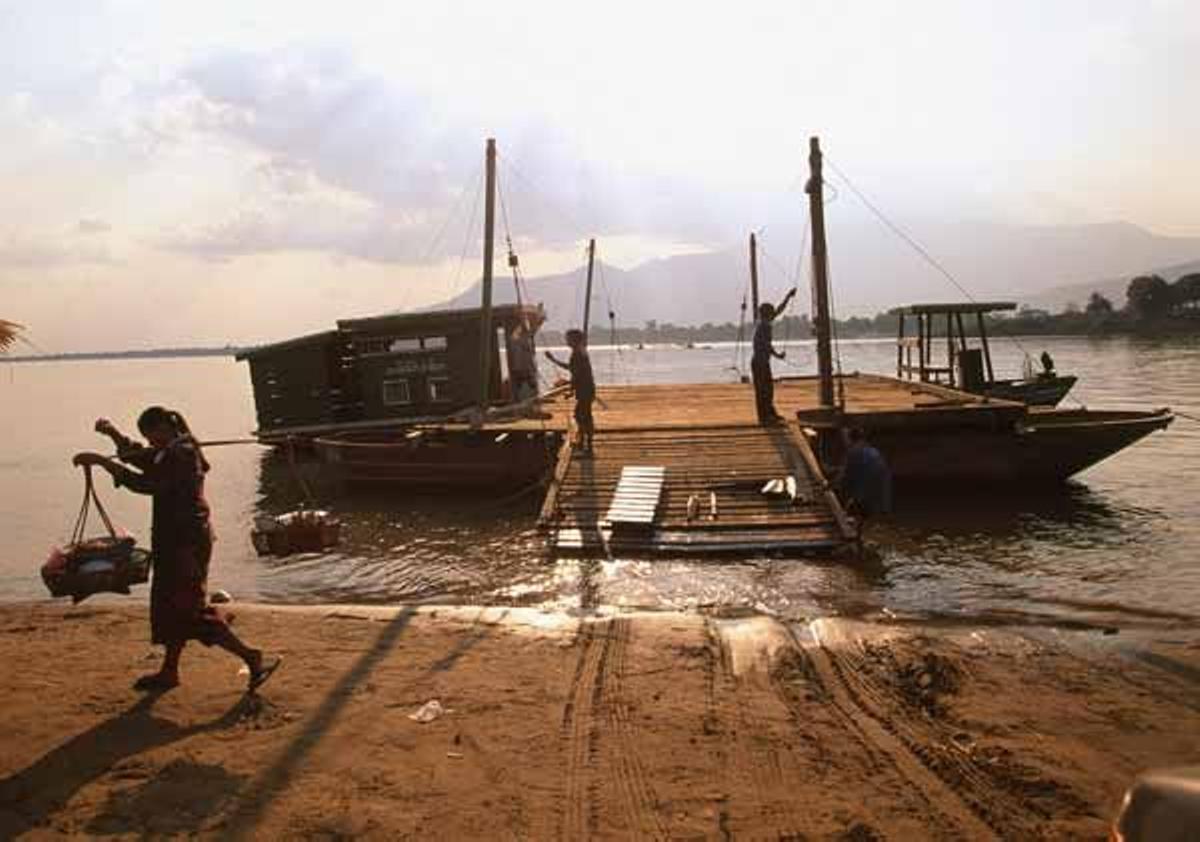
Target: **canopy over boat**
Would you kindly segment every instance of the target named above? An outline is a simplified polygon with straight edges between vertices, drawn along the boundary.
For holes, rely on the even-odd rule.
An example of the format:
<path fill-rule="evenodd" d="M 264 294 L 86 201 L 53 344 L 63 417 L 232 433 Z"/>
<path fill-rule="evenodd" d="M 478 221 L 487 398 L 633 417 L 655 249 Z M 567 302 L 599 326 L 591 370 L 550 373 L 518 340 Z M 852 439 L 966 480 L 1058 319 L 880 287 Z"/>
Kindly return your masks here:
<path fill-rule="evenodd" d="M 929 383 L 940 383 L 969 392 L 1036 405 L 1056 406 L 1076 382 L 1074 376 L 1060 376 L 1055 373 L 1048 355 L 1043 355 L 1044 371 L 1036 377 L 1028 376 L 1022 380 L 996 378 L 985 320 L 985 314 L 1016 310 L 1016 302 L 981 302 L 921 303 L 897 308 L 891 312 L 898 314 L 897 359 L 897 377 Z M 917 328 L 915 337 L 906 335 L 907 321 L 915 318 Z M 941 342 L 935 343 L 935 332 L 940 328 L 945 351 L 939 354 Z M 972 347 L 967 335 L 973 329 L 976 347 Z"/>
<path fill-rule="evenodd" d="M 1016 310 L 1018 305 L 1014 302 L 955 302 L 953 303 L 926 303 L 914 304 L 896 308 L 893 312 L 902 315 L 932 315 L 986 313 Z"/>

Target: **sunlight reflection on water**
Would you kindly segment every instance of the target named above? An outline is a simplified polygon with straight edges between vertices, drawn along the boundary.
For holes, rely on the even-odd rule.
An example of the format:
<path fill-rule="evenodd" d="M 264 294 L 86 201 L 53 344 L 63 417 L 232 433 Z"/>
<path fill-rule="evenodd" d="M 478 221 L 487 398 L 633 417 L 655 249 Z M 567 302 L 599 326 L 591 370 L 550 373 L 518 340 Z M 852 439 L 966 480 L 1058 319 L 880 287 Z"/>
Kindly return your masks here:
<path fill-rule="evenodd" d="M 284 602 L 465 602 L 539 605 L 572 611 L 608 606 L 770 612 L 789 619 L 824 614 L 1063 619 L 1126 624 L 1171 621 L 1159 613 L 1200 614 L 1200 569 L 1194 561 L 1200 510 L 1200 425 L 1183 419 L 1055 492 L 987 497 L 901 497 L 894 517 L 871 527 L 879 558 L 862 562 L 773 558 L 596 562 L 548 558 L 535 527 L 537 499 L 496 508 L 486 499 L 382 495 L 345 497 L 318 481 L 320 503 L 336 509 L 346 522 L 344 545 L 333 555 L 259 559 L 247 537 L 255 513 L 288 511 L 300 502 L 300 492 L 285 462 L 256 447 L 223 448 L 210 454 L 215 467 L 208 486 L 220 539 L 211 583 L 242 598 Z M 50 545 L 66 536 L 82 491 L 78 474 L 68 463 L 71 452 L 103 444 L 89 431 L 96 415 L 110 416 L 128 429 L 143 404 L 162 403 L 185 409 L 194 427 L 209 437 L 240 436 L 255 425 L 247 371 L 230 359 L 44 363 L 15 367 L 0 410 L 7 436 L 0 444 L 0 523 L 8 542 L 0 567 L 0 600 L 42 598 L 37 570 Z M 1093 407 L 1169 406 L 1200 416 L 1200 341 L 1040 338 L 1021 341 L 1036 354 L 1049 347 L 1061 371 L 1081 375 L 1072 399 Z M 737 354 L 731 345 L 697 349 L 593 350 L 595 370 L 602 383 L 730 380 Z M 842 342 L 842 369 L 889 372 L 895 357 L 890 341 Z M 146 502 L 106 488 L 101 491 L 117 519 L 148 539 Z M 997 372 L 1019 373 L 1021 354 L 1010 343 L 996 342 Z M 785 375 L 811 369 L 811 345 L 792 343 Z"/>

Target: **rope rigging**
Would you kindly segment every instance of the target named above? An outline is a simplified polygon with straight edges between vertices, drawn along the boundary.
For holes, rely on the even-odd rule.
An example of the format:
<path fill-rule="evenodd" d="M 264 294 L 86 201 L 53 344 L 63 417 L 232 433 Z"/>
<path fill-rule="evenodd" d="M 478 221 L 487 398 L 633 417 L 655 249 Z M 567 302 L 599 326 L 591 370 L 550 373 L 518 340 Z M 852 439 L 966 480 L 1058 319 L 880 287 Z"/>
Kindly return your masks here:
<path fill-rule="evenodd" d="M 609 340 L 614 349 L 610 374 L 612 379 L 616 380 L 618 368 L 622 369 L 626 381 L 629 382 L 629 364 L 617 339 L 616 314 L 611 291 L 607 283 L 602 262 L 595 266 L 603 292 L 609 324 Z M 546 200 L 553 210 L 566 221 L 580 240 L 588 240 L 584 233 L 584 228 L 576 217 L 558 203 Z M 505 158 L 501 164 L 532 193 L 542 193 L 532 179 L 525 175 L 516 164 Z M 575 312 L 582 312 L 581 284 L 575 284 Z M 502 213 L 505 213 L 502 199 Z"/>
<path fill-rule="evenodd" d="M 933 268 L 950 282 L 965 298 L 973 303 L 978 303 L 976 299 L 954 275 L 942 264 L 931 255 L 929 251 L 913 237 L 904 231 L 867 198 L 864 194 L 834 162 L 826 156 L 824 160 L 871 213 L 889 230 L 907 244 Z M 1009 333 L 1001 324 L 993 322 L 994 327 L 1008 339 L 1013 342 L 1025 356 L 1027 360 L 1031 359 L 1030 353 L 1016 336 Z"/>
<path fill-rule="evenodd" d="M 462 274 L 475 225 L 479 205 L 483 187 L 483 180 L 481 177 L 478 182 L 471 214 L 465 232 L 463 246 L 455 278 L 455 289 L 460 289 Z"/>
<path fill-rule="evenodd" d="M 617 329 L 615 321 L 616 315 L 611 294 L 604 271 L 604 265 L 602 261 L 596 263 L 596 268 L 604 294 L 609 324 L 610 342 L 613 352 L 610 358 L 610 381 L 616 382 L 617 378 L 617 369 L 620 368 L 626 384 L 630 383 L 629 364 L 625 358 L 623 348 L 617 340 Z"/>
<path fill-rule="evenodd" d="M 421 257 L 420 264 L 428 264 L 440 248 L 454 220 L 458 218 L 459 214 L 468 195 L 472 191 L 464 184 L 464 189 L 460 190 L 457 198 L 447 213 L 439 228 Z M 448 275 L 442 276 L 443 292 L 449 297 L 459 292 L 459 281 L 468 243 L 464 243 L 463 255 L 460 260 L 453 287 L 444 287 Z M 483 183 L 484 169 L 481 164 L 474 170 L 474 177 L 470 180 L 474 185 L 475 202 L 477 206 Z M 468 226 L 466 235 L 469 239 L 473 222 Z"/>
<path fill-rule="evenodd" d="M 517 306 L 522 305 L 524 300 L 528 298 L 528 292 L 519 268 L 519 260 L 514 248 L 509 221 L 507 206 L 501 186 L 501 180 L 497 178 L 496 188 L 501 210 L 502 223 L 504 228 L 508 263 L 512 273 Z"/>

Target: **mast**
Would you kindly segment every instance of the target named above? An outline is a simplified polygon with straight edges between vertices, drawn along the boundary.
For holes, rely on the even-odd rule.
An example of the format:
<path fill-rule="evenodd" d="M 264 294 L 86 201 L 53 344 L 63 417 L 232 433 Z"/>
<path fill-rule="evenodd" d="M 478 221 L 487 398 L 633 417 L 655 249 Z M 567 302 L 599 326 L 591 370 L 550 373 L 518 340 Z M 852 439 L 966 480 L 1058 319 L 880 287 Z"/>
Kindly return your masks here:
<path fill-rule="evenodd" d="M 751 290 L 752 318 L 757 320 L 759 305 L 758 273 L 757 252 L 757 243 L 755 233 L 751 233 L 749 239 L 750 267 Z"/>
<path fill-rule="evenodd" d="M 586 292 L 585 297 L 582 330 L 584 336 L 585 346 L 589 335 L 590 313 L 592 296 L 593 274 L 595 250 L 595 238 L 589 240 L 588 253 L 588 258 L 586 280 Z"/>
<path fill-rule="evenodd" d="M 480 408 L 485 411 L 490 399 L 490 390 L 493 334 L 492 319 L 492 298 L 495 212 L 496 160 L 495 139 L 489 138 L 486 145 L 486 189 L 484 231 L 480 339 Z"/>
<path fill-rule="evenodd" d="M 833 374 L 828 279 L 828 271 L 823 202 L 822 156 L 818 137 L 810 138 L 810 178 L 806 187 L 809 198 L 812 236 L 813 284 L 813 315 L 817 342 L 818 372 L 820 383 L 820 406 L 831 410 L 835 405 Z"/>

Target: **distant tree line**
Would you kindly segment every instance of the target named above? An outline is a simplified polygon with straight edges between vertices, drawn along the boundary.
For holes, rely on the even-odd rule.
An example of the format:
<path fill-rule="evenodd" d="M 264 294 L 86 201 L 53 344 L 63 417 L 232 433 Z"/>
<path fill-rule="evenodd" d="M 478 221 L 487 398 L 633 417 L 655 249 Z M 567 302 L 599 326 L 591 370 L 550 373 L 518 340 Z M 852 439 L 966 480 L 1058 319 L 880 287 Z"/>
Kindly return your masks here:
<path fill-rule="evenodd" d="M 1127 284 L 1125 300 L 1120 308 L 1100 292 L 1092 292 L 1084 306 L 1072 302 L 1060 313 L 1055 314 L 1023 306 L 1014 316 L 1001 320 L 1008 333 L 1039 334 L 1109 334 L 1192 333 L 1200 332 L 1200 272 L 1179 277 L 1173 284 L 1158 275 L 1139 275 Z"/>
<path fill-rule="evenodd" d="M 1024 305 L 1013 314 L 992 314 L 985 319 L 989 331 L 1021 335 L 1152 333 L 1200 333 L 1200 273 L 1192 273 L 1170 283 L 1158 275 L 1140 275 L 1129 282 L 1124 303 L 1119 307 L 1100 292 L 1092 292 L 1085 304 L 1070 303 L 1059 314 Z M 690 343 L 750 341 L 754 324 L 748 320 L 741 323 L 728 322 L 686 326 L 649 319 L 641 327 L 594 324 L 589 331 L 591 344 L 686 344 Z M 897 334 L 899 317 L 896 309 L 867 317 L 857 316 L 834 320 L 834 334 L 841 339 L 889 337 Z M 774 329 L 775 340 L 810 339 L 815 335 L 809 315 L 778 317 Z M 539 338 L 543 344 L 562 344 L 562 331 L 542 330 Z M 934 335 L 944 335 L 944 324 L 934 324 Z M 972 332 L 973 324 L 968 324 L 968 333 Z"/>

